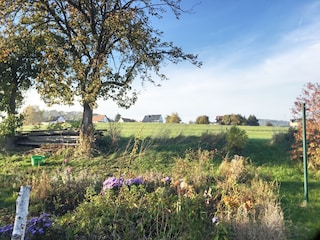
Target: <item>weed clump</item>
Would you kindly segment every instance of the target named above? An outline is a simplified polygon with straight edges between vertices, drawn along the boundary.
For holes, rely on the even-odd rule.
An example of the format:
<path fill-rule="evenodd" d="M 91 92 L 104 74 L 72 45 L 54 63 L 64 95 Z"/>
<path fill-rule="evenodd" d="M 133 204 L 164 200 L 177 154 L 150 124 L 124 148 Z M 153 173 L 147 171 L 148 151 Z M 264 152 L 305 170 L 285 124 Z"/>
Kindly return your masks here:
<path fill-rule="evenodd" d="M 217 189 L 219 201 L 217 203 L 216 216 L 229 225 L 231 230 L 230 235 L 232 239 L 286 239 L 284 219 L 284 215 L 280 205 L 279 194 L 279 186 L 274 182 L 269 183 L 260 179 L 258 175 L 254 174 L 254 169 L 247 161 L 244 157 L 235 156 L 231 161 L 225 159 L 218 168 L 218 178 Z"/>

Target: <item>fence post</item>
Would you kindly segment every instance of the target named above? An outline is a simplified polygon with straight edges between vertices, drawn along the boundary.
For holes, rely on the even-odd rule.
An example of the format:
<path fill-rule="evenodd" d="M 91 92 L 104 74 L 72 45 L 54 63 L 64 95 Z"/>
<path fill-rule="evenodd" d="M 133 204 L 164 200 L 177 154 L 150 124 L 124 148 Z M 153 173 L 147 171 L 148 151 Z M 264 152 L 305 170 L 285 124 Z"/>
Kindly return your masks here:
<path fill-rule="evenodd" d="M 306 131 L 306 108 L 305 103 L 303 103 L 302 108 L 302 125 L 303 143 L 303 156 L 304 174 L 304 188 L 305 204 L 307 204 L 309 200 L 308 193 L 308 165 L 307 154 L 307 150 Z"/>
<path fill-rule="evenodd" d="M 31 187 L 32 186 L 22 186 L 21 185 L 19 194 L 16 203 L 16 212 L 14 226 L 12 234 L 11 240 L 24 240 L 25 233 L 27 220 L 29 202 Z"/>

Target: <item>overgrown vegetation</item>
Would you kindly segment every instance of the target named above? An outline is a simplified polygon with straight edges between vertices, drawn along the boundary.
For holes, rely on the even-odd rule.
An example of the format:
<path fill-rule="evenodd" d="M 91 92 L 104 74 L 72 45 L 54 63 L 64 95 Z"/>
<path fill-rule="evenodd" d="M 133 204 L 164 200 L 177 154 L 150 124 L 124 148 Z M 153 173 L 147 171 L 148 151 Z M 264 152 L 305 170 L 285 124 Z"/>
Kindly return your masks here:
<path fill-rule="evenodd" d="M 1 187 L 0 202 L 1 209 L 0 226 L 6 226 L 13 223 L 15 202 L 19 186 L 25 184 L 33 185 L 30 207 L 30 217 L 38 217 L 43 213 L 49 214 L 53 222 L 37 239 L 75 239 L 215 239 L 260 239 L 266 236 L 270 239 L 308 239 L 314 234 L 317 224 L 313 217 L 320 208 L 319 204 L 314 201 L 307 207 L 303 208 L 299 205 L 303 200 L 303 189 L 297 195 L 297 186 L 293 186 L 290 181 L 297 181 L 301 172 L 289 158 L 288 138 L 285 133 L 278 133 L 271 139 L 259 139 L 248 138 L 242 150 L 242 156 L 232 155 L 227 156 L 227 131 L 215 134 L 205 132 L 200 136 L 191 136 L 180 134 L 172 137 L 170 132 L 151 137 L 142 137 L 142 130 L 138 131 L 134 138 L 124 138 L 123 129 L 116 125 L 110 125 L 110 131 L 99 140 L 101 152 L 98 157 L 87 159 L 73 158 L 70 149 L 61 149 L 58 153 L 47 154 L 44 166 L 32 167 L 29 160 L 32 153 L 4 154 L 0 166 Z M 310 192 L 310 199 L 316 199 L 320 196 L 315 190 Z M 311 183 L 319 180 L 319 176 L 311 175 Z"/>

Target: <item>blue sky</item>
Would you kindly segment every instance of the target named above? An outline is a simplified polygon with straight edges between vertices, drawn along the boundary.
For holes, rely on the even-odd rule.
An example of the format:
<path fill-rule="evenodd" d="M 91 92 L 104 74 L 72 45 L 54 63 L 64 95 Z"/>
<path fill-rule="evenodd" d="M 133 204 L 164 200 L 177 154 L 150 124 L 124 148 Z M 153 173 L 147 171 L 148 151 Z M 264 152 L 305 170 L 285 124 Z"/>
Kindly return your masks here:
<path fill-rule="evenodd" d="M 207 115 L 212 122 L 216 115 L 229 114 L 233 113 L 248 116 L 253 113 L 259 119 L 289 120 L 291 116 L 291 109 L 295 100 L 300 94 L 306 82 L 320 82 L 320 1 L 304 0 L 201 0 L 183 0 L 182 6 L 186 9 L 192 9 L 192 13 L 182 15 L 178 21 L 169 13 L 160 21 L 153 22 L 157 28 L 164 31 L 163 40 L 173 41 L 177 46 L 181 46 L 185 52 L 197 54 L 203 65 L 200 69 L 188 63 L 166 65 L 163 71 L 170 80 L 161 82 L 162 87 L 156 87 L 151 84 L 146 84 L 144 88 L 135 83 L 140 93 L 137 103 L 127 110 L 119 108 L 110 101 L 98 101 L 99 107 L 93 112 L 104 114 L 112 118 L 119 112 L 123 117 L 141 120 L 145 114 L 160 114 L 164 117 L 175 112 L 180 116 L 183 122 L 195 121 L 199 115 Z M 45 108 L 35 94 L 29 94 L 25 104 L 38 106 Z M 54 106 L 53 108 L 64 110 L 82 110 L 78 104 L 74 106 Z"/>

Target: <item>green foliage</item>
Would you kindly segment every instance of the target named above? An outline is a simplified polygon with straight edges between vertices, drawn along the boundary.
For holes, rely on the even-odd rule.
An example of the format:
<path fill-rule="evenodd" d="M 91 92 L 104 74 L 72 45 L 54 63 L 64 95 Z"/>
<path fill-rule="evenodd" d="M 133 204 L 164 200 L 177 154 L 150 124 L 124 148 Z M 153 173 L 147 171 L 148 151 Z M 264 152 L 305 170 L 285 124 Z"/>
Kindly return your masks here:
<path fill-rule="evenodd" d="M 81 121 L 79 120 L 75 120 L 67 122 L 70 124 L 71 128 L 71 129 L 75 130 L 79 130 L 81 123 Z"/>
<path fill-rule="evenodd" d="M 243 149 L 246 145 L 248 141 L 248 136 L 246 133 L 246 131 L 239 128 L 235 126 L 232 126 L 231 128 L 227 130 L 226 140 L 227 142 L 227 150 L 235 154 L 240 154 Z"/>
<path fill-rule="evenodd" d="M 178 113 L 173 113 L 169 116 L 170 115 L 166 116 L 166 123 L 179 123 L 181 122 L 181 118 L 179 117 Z"/>
<path fill-rule="evenodd" d="M 47 128 L 49 130 L 60 130 L 64 129 L 64 125 L 60 123 L 52 123 L 48 125 Z"/>
<path fill-rule="evenodd" d="M 283 146 L 287 149 L 290 150 L 293 143 L 294 143 L 295 139 L 295 134 L 297 131 L 297 129 L 291 128 L 289 128 L 288 132 L 281 133 L 277 133 L 272 136 L 272 140 L 271 141 L 273 145 L 279 146 Z"/>
<path fill-rule="evenodd" d="M 226 133 L 221 132 L 221 133 L 214 134 L 206 132 L 203 132 L 200 138 L 200 145 L 201 149 L 219 149 L 221 152 L 223 148 L 224 149 L 227 143 L 226 140 Z"/>
<path fill-rule="evenodd" d="M 159 187 L 151 192 L 147 192 L 143 186 L 133 186 L 131 187 L 123 187 L 118 190 L 108 190 L 104 195 L 90 196 L 85 202 L 81 204 L 71 216 L 68 215 L 60 221 L 61 226 L 66 226 L 66 234 L 69 239 L 75 239 L 83 237 L 100 239 L 106 236 L 110 239 L 175 239 L 179 238 L 188 239 L 210 239 L 210 231 L 205 235 L 199 230 L 210 225 L 210 220 L 207 224 L 196 216 L 201 212 L 192 212 L 188 209 L 197 209 L 196 206 L 199 207 L 199 199 L 181 198 L 180 200 L 177 195 L 170 193 L 172 191 L 169 186 L 165 187 Z"/>
<path fill-rule="evenodd" d="M 239 114 L 229 114 L 217 118 L 217 122 L 222 125 L 235 125 L 239 126 L 243 125 L 252 126 L 259 126 L 259 121 L 256 117 L 255 115 L 249 115 L 249 117 L 247 118 Z"/>
<path fill-rule="evenodd" d="M 197 118 L 195 122 L 197 124 L 209 124 L 209 117 L 205 115 L 204 115 L 197 117 Z"/>
<path fill-rule="evenodd" d="M 248 119 L 247 117 L 246 125 L 251 126 L 259 126 L 259 121 L 256 117 L 255 115 L 249 115 Z"/>
<path fill-rule="evenodd" d="M 23 123 L 24 117 L 22 114 L 18 115 L 10 114 L 5 119 L 4 118 L 0 124 L 0 136 L 14 136 L 16 132 L 17 129 L 21 127 Z"/>
<path fill-rule="evenodd" d="M 237 114 L 231 114 L 227 115 L 224 115 L 221 122 L 220 123 L 220 124 L 225 125 L 246 125 L 246 121 L 245 117 L 241 116 L 243 115 Z"/>
<path fill-rule="evenodd" d="M 33 80 L 39 71 L 37 64 L 36 65 L 39 55 L 39 51 L 36 49 L 39 44 L 39 39 L 32 37 L 25 28 L 14 22 L 7 29 L 3 24 L 0 30 L 0 111 L 4 111 L 8 114 L 16 114 L 18 109 L 22 105 L 23 97 L 23 93 L 33 85 Z M 0 14 L 4 12 L 0 10 Z"/>

